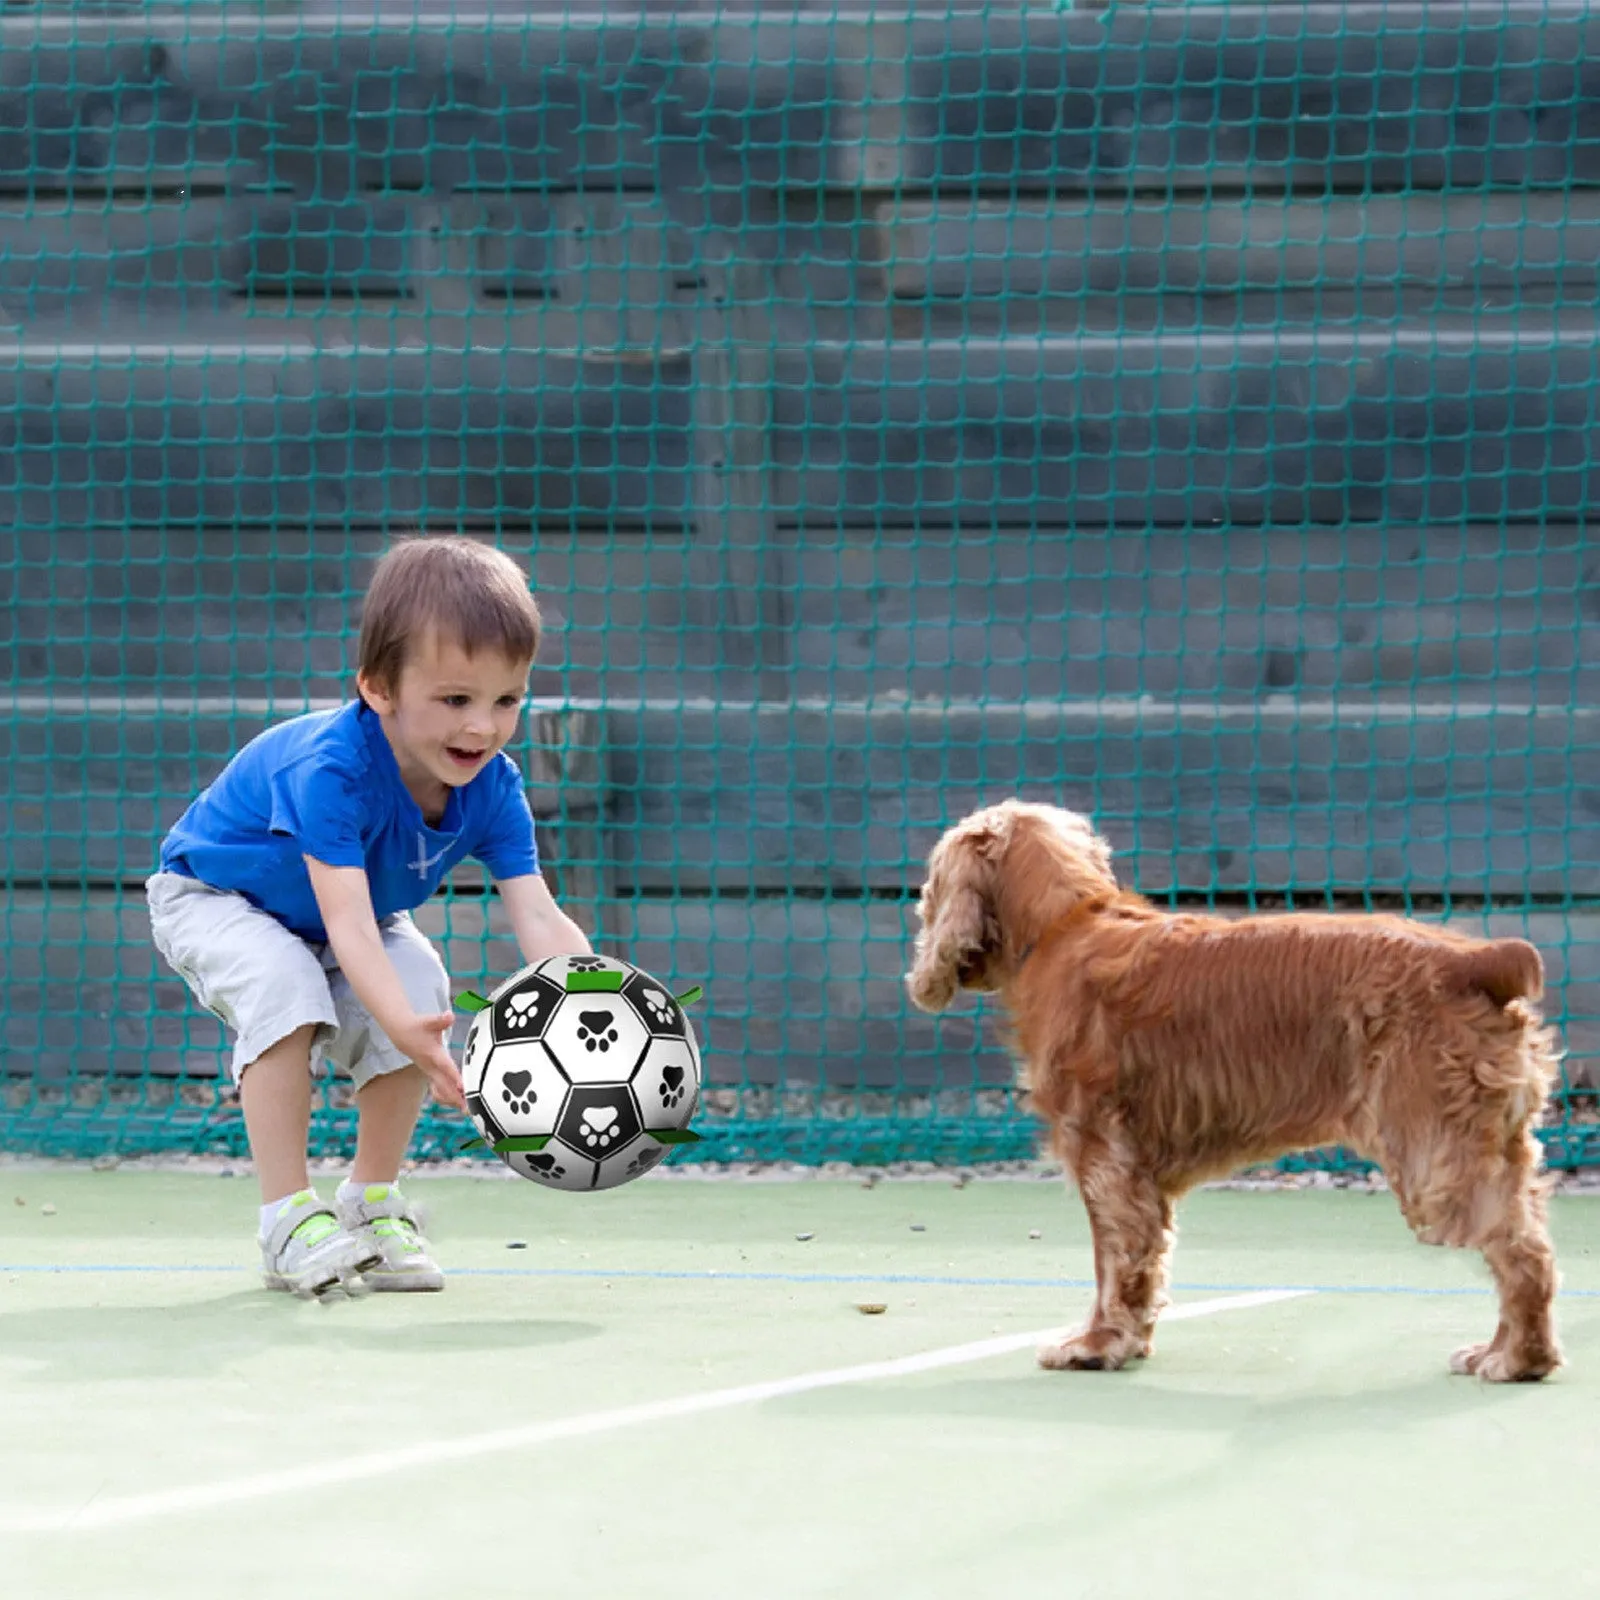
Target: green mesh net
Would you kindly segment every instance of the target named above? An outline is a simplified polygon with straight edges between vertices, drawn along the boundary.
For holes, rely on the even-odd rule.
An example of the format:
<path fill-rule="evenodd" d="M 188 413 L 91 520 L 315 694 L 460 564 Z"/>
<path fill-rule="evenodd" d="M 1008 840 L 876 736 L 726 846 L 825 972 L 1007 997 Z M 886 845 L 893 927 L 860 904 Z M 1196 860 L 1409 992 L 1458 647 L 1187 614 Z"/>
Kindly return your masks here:
<path fill-rule="evenodd" d="M 350 654 L 366 573 L 389 537 L 419 528 L 477 533 L 526 562 L 550 623 L 519 748 L 557 893 L 598 942 L 680 990 L 696 983 L 709 1084 L 693 1157 L 964 1161 L 1029 1155 L 1036 1140 L 993 1019 L 974 1003 L 936 1021 L 912 1011 L 902 989 L 925 853 L 942 826 L 1013 792 L 1089 811 L 1119 848 L 1122 878 L 1168 905 L 1386 907 L 1537 942 L 1570 1055 L 1546 1137 L 1558 1164 L 1588 1162 L 1600 1013 L 1596 830 L 1595 297 L 1600 265 L 1600 26 L 1580 13 L 1340 7 L 710 13 L 21 5 L 0 17 L 0 864 L 0 1146 L 71 1153 L 242 1148 L 220 1030 L 149 946 L 142 889 L 165 827 L 251 733 L 351 693 Z M 498 904 L 472 869 L 418 913 L 460 986 L 487 989 L 519 964 Z M 349 1096 L 329 1082 L 315 1114 L 319 1150 L 349 1145 Z M 450 1154 L 469 1129 L 430 1116 L 417 1152 Z"/>

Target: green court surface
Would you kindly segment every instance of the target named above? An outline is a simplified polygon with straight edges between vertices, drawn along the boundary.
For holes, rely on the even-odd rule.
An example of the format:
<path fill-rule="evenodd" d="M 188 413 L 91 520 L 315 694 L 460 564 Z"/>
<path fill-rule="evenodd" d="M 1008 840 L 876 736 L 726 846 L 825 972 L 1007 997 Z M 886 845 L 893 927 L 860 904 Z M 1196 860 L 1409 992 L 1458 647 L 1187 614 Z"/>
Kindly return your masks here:
<path fill-rule="evenodd" d="M 644 1180 L 603 1196 L 564 1196 L 513 1181 L 414 1178 L 451 1280 L 445 1294 L 305 1305 L 255 1287 L 253 1183 L 207 1175 L 0 1168 L 0 1595 L 183 1597 L 726 1596 L 1451 1596 L 1451 1600 L 1593 1593 L 1600 1585 L 1593 1493 L 1600 1473 L 1600 1204 L 1578 1196 L 1555 1202 L 1569 1367 L 1545 1385 L 1494 1389 L 1446 1373 L 1449 1350 L 1493 1331 L 1492 1302 L 1478 1258 L 1413 1244 L 1386 1194 L 1206 1191 L 1182 1212 L 1174 1309 L 1152 1361 L 1120 1374 L 1046 1374 L 1032 1363 L 1033 1335 L 1077 1320 L 1088 1302 L 1089 1250 L 1080 1206 L 1054 1182 Z"/>

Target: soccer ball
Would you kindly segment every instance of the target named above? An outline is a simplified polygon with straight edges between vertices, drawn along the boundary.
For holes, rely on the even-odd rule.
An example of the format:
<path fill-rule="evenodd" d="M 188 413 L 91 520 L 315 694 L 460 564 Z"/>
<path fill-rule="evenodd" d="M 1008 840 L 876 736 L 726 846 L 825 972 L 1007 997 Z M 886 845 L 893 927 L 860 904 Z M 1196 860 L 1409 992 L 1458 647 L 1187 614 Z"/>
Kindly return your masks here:
<path fill-rule="evenodd" d="M 605 956 L 556 956 L 521 970 L 496 989 L 469 1026 L 462 1063 L 466 1103 L 476 1128 L 491 1148 L 510 1140 L 514 1147 L 497 1151 L 514 1172 L 546 1187 L 583 1191 L 612 1188 L 632 1180 L 655 1166 L 684 1135 L 698 1102 L 702 1063 L 688 1017 L 663 984 L 625 962 Z"/>

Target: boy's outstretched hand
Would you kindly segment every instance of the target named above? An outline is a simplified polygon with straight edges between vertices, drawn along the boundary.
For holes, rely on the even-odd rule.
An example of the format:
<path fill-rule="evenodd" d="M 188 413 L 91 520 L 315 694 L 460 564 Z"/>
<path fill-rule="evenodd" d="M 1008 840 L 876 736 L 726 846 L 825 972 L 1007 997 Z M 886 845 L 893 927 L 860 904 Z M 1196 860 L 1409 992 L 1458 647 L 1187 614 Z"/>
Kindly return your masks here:
<path fill-rule="evenodd" d="M 392 1042 L 424 1071 L 435 1101 L 465 1113 L 466 1107 L 460 1073 L 446 1043 L 454 1019 L 453 1013 L 414 1017 L 409 1023 L 391 1035 Z"/>
<path fill-rule="evenodd" d="M 340 967 L 358 997 L 395 1046 L 424 1071 L 435 1101 L 459 1111 L 467 1110 L 461 1078 L 446 1041 L 455 1019 L 453 1013 L 415 1015 L 391 961 L 387 957 L 373 913 L 369 882 L 363 868 L 330 866 L 307 854 L 303 857 L 308 876 Z"/>

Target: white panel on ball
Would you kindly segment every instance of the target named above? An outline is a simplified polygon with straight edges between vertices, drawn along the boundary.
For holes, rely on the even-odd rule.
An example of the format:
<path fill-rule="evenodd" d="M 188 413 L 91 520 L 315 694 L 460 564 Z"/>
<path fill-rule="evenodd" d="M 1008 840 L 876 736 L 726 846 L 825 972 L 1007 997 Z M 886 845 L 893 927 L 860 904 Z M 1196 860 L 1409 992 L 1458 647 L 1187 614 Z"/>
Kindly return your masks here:
<path fill-rule="evenodd" d="M 513 1153 L 504 1158 L 513 1170 L 543 1186 L 571 1191 L 588 1191 L 594 1187 L 596 1163 L 569 1150 L 557 1141 L 553 1141 L 540 1153 Z"/>
<path fill-rule="evenodd" d="M 573 1083 L 604 1083 L 627 1082 L 643 1056 L 650 1037 L 631 1005 L 619 994 L 566 993 L 545 1031 L 543 1043 Z"/>
<path fill-rule="evenodd" d="M 486 1113 L 491 1116 L 503 1134 L 510 1136 L 532 1136 L 552 1134 L 570 1086 L 541 1042 L 518 1042 L 498 1045 L 491 1052 L 476 1093 Z"/>
<path fill-rule="evenodd" d="M 604 1189 L 628 1182 L 657 1165 L 668 1154 L 668 1147 L 661 1145 L 647 1134 L 640 1134 L 630 1143 L 599 1162 L 595 1185 L 596 1189 Z"/>
<path fill-rule="evenodd" d="M 635 1072 L 632 1083 L 646 1130 L 678 1130 L 687 1126 L 697 1106 L 699 1077 L 698 1061 L 690 1043 L 683 1039 L 658 1038 L 651 1041 L 645 1057 Z"/>

